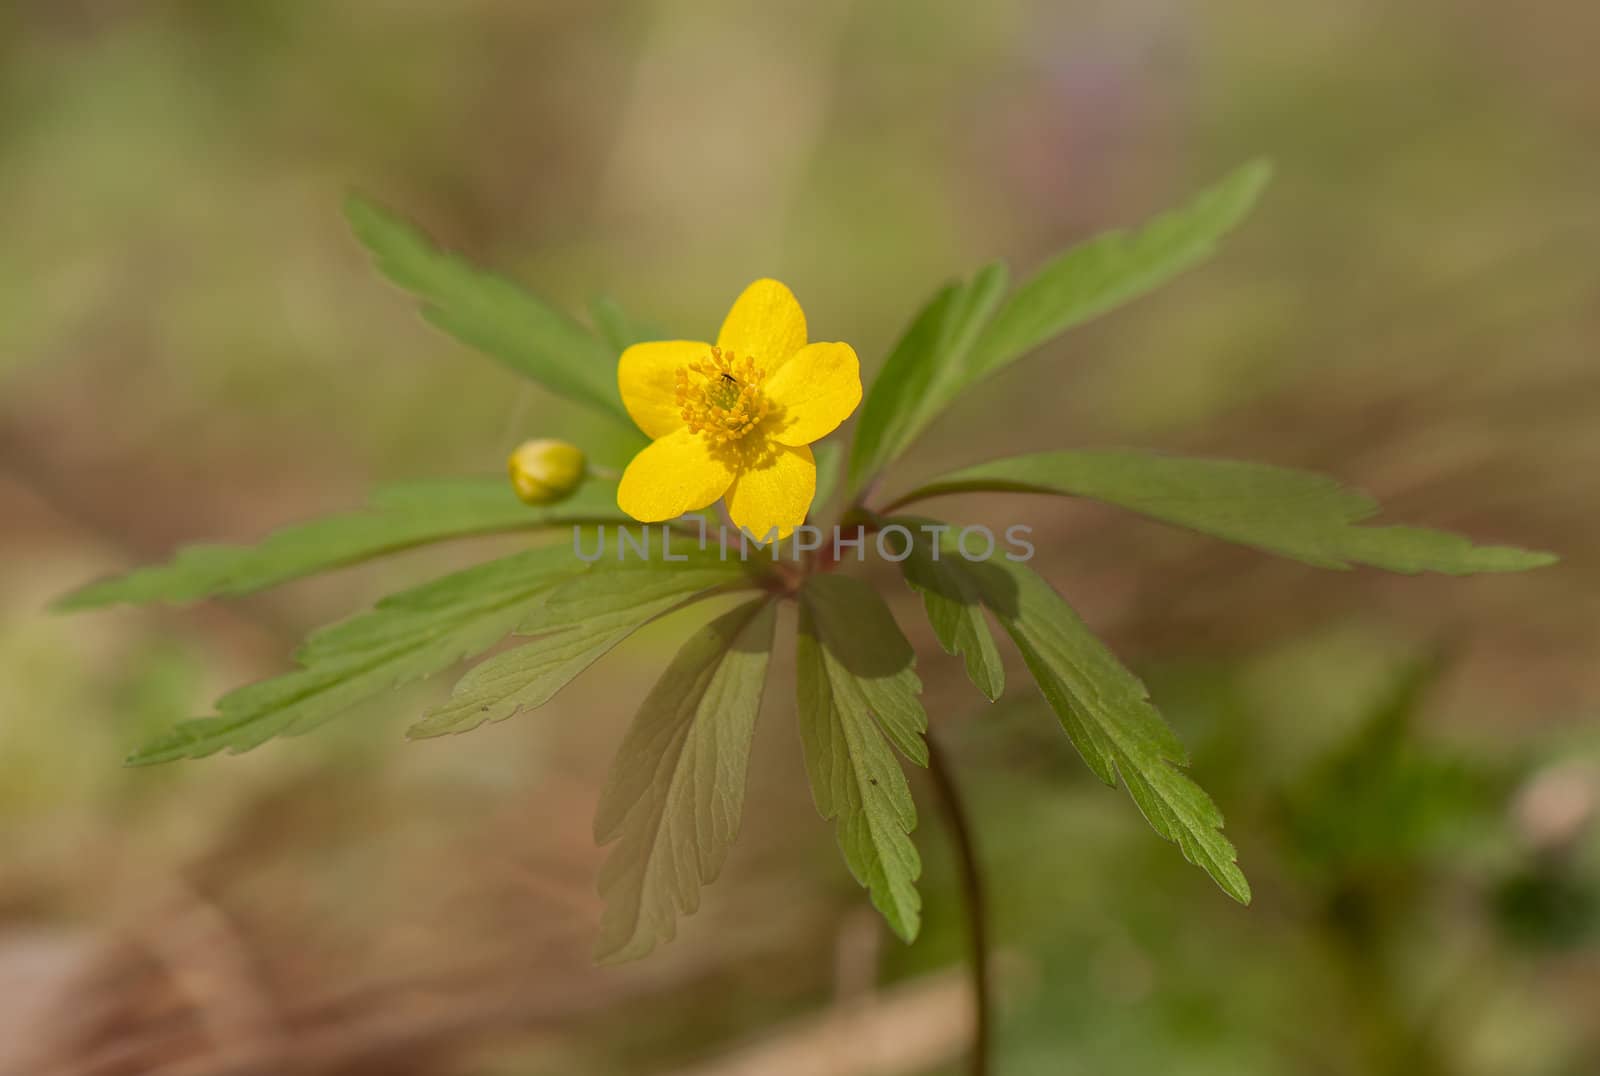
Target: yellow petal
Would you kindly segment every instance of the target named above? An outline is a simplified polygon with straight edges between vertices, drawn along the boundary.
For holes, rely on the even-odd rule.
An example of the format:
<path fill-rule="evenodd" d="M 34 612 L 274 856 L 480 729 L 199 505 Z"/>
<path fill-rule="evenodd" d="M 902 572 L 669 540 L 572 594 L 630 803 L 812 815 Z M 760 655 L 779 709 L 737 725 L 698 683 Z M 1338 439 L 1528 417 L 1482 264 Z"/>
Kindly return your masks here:
<path fill-rule="evenodd" d="M 841 343 L 815 343 L 802 349 L 764 384 L 763 390 L 771 402 L 782 409 L 782 421 L 772 437 L 783 445 L 803 445 L 821 439 L 843 422 L 858 407 L 862 394 L 857 355 L 849 345 Z"/>
<path fill-rule="evenodd" d="M 759 461 L 740 470 L 727 494 L 727 507 L 733 523 L 758 539 L 764 539 L 775 528 L 779 539 L 787 537 L 805 518 L 815 494 L 816 468 L 811 450 L 804 446 L 790 447 L 773 444 Z"/>
<path fill-rule="evenodd" d="M 718 346 L 740 358 L 750 357 L 770 374 L 806 344 L 806 325 L 804 313 L 791 291 L 783 284 L 773 279 L 760 279 L 748 286 L 734 303 L 719 332 Z"/>
<path fill-rule="evenodd" d="M 675 372 L 678 368 L 707 357 L 711 349 L 708 343 L 688 341 L 656 341 L 633 345 L 623 352 L 618 365 L 618 383 L 623 402 L 629 414 L 644 433 L 653 439 L 664 437 L 684 426 L 675 394 Z"/>
<path fill-rule="evenodd" d="M 725 460 L 712 454 L 704 438 L 683 429 L 656 440 L 637 454 L 627 467 L 619 483 L 617 498 L 621 509 L 639 522 L 659 522 L 709 506 L 725 493 L 733 478 L 733 471 Z"/>

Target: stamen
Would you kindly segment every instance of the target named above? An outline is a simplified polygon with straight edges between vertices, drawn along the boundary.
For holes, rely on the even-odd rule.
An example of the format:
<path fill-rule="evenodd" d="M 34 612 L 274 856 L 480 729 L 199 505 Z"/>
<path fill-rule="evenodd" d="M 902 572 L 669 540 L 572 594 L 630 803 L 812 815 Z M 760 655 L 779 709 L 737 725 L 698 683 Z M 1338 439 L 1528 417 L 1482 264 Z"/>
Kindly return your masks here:
<path fill-rule="evenodd" d="M 703 434 L 712 444 L 723 445 L 738 441 L 751 432 L 770 413 L 771 405 L 760 389 L 765 373 L 750 357 L 739 361 L 733 353 L 713 346 L 708 359 L 694 362 L 675 370 L 675 397 L 682 417 L 691 432 Z"/>

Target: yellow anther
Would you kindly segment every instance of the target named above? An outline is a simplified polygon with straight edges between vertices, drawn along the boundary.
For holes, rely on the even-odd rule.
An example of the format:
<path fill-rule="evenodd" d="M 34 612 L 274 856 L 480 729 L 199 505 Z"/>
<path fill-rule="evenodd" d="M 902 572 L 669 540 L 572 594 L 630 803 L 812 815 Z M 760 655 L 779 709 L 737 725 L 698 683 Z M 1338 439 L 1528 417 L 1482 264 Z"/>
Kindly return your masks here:
<path fill-rule="evenodd" d="M 720 348 L 712 346 L 708 359 L 693 362 L 675 370 L 675 399 L 682 418 L 691 432 L 702 434 L 713 444 L 727 444 L 741 440 L 761 423 L 772 409 L 761 388 L 766 373 L 748 357 L 741 360 Z"/>

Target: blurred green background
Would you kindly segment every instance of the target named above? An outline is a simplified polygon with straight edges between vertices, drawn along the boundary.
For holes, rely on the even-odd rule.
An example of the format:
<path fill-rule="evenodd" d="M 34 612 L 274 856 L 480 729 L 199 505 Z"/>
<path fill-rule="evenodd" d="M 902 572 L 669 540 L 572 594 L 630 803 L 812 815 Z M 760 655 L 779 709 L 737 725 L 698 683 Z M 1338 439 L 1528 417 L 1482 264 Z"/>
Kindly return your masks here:
<path fill-rule="evenodd" d="M 671 647 L 672 623 L 633 642 L 545 709 L 467 737 L 407 746 L 399 734 L 439 682 L 245 756 L 129 772 L 123 751 L 232 685 L 280 670 L 301 633 L 433 569 L 482 557 L 504 540 L 434 549 L 232 603 L 56 619 L 41 611 L 54 594 L 200 538 L 249 539 L 280 523 L 351 505 L 379 478 L 494 471 L 523 436 L 592 434 L 582 419 L 426 326 L 369 268 L 339 217 L 344 193 L 358 188 L 410 214 L 440 239 L 574 309 L 601 292 L 679 335 L 705 337 L 748 280 L 774 274 L 795 288 L 818 335 L 852 341 L 870 370 L 935 285 L 997 254 L 1021 270 L 1093 231 L 1144 219 L 1258 153 L 1279 164 L 1265 205 L 1213 264 L 1052 348 L 966 398 L 898 469 L 897 482 L 1012 450 L 1130 443 L 1323 469 L 1379 495 L 1394 518 L 1560 552 L 1560 568 L 1470 581 L 1315 572 L 1080 504 L 1018 498 L 948 506 L 952 516 L 1033 522 L 1046 572 L 1142 675 L 1195 754 L 1194 775 L 1221 804 L 1258 899 L 1238 908 L 1149 831 L 1125 795 L 1097 785 L 1019 674 L 999 705 L 982 704 L 903 600 L 934 723 L 974 801 L 1000 944 L 1002 1074 L 1590 1074 L 1600 1071 L 1599 665 L 1600 341 L 1600 6 L 1548 1 L 1512 6 L 1475 0 L 1062 4 L 1041 0 L 630 4 L 590 1 L 6 0 L 0 24 L 0 1073 L 769 1075 L 955 1073 L 965 1031 L 958 896 L 932 803 L 923 800 L 927 930 L 909 950 L 884 933 L 845 872 L 804 786 L 787 675 L 769 683 L 740 847 L 676 943 L 642 965 L 595 970 L 586 957 L 598 914 L 590 817 L 610 750 Z"/>

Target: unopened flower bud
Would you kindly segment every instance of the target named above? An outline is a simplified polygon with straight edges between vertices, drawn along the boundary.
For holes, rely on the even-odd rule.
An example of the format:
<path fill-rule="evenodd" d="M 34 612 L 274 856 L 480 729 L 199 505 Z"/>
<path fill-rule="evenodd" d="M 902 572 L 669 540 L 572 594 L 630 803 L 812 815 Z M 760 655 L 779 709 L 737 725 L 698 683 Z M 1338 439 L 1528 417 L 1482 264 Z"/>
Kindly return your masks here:
<path fill-rule="evenodd" d="M 508 460 L 508 472 L 515 492 L 521 500 L 530 505 L 546 505 L 560 501 L 575 491 L 584 479 L 586 472 L 586 457 L 581 449 L 567 442 L 550 439 L 535 439 L 524 442 L 512 452 Z"/>

